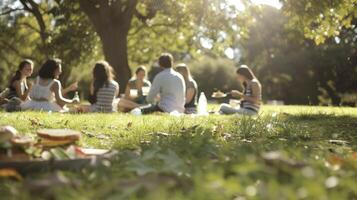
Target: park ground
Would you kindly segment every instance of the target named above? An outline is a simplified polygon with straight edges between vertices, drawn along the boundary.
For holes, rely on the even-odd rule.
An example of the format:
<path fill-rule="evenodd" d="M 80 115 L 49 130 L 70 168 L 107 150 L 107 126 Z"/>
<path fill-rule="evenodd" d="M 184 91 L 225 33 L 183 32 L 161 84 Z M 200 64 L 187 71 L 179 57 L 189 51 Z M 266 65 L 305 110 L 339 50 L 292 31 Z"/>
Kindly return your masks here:
<path fill-rule="evenodd" d="M 84 134 L 79 144 L 86 147 L 117 149 L 118 154 L 108 163 L 93 169 L 89 168 L 76 171 L 61 171 L 26 174 L 22 181 L 7 179 L 0 179 L 0 190 L 1 198 L 8 199 L 200 199 L 204 200 L 235 199 L 357 199 L 357 108 L 298 106 L 264 106 L 259 117 L 246 117 L 211 115 L 207 117 L 194 117 L 190 116 L 176 117 L 162 114 L 143 116 L 134 116 L 127 114 L 67 114 L 28 112 L 10 113 L 0 112 L 0 125 L 13 125 L 21 134 L 35 136 L 36 130 L 42 128 L 69 128 L 80 131 Z"/>

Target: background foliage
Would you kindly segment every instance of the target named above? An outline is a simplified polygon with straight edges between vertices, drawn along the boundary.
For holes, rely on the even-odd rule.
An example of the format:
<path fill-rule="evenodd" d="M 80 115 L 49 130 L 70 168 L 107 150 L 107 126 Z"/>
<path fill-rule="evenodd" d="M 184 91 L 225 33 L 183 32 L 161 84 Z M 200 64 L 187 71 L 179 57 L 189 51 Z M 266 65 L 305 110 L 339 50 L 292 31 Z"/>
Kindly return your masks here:
<path fill-rule="evenodd" d="M 133 18 L 128 36 L 128 58 L 130 67 L 135 68 L 142 63 L 150 67 L 156 65 L 156 58 L 164 51 L 172 52 L 177 62 L 185 62 L 189 64 L 203 91 L 210 93 L 214 88 L 225 90 L 231 87 L 239 87 L 232 76 L 235 67 L 241 64 L 247 64 L 254 70 L 263 85 L 263 96 L 264 100 L 275 99 L 283 100 L 288 104 L 319 104 L 328 105 L 355 104 L 357 62 L 356 43 L 357 37 L 356 0 L 335 0 L 321 3 L 309 0 L 299 1 L 283 0 L 281 9 L 260 5 L 255 5 L 247 1 L 241 1 L 245 8 L 241 10 L 223 0 L 192 1 L 184 0 L 177 1 L 139 0 L 136 9 L 148 17 L 153 8 L 157 13 L 144 21 L 137 17 Z M 30 58 L 35 60 L 35 72 L 47 57 L 60 57 L 64 64 L 64 73 L 61 78 L 65 85 L 69 81 L 80 80 L 81 91 L 86 93 L 90 78 L 90 72 L 95 61 L 104 58 L 101 42 L 95 30 L 77 1 L 62 0 L 56 1 L 39 1 L 38 8 L 45 26 L 41 26 L 34 14 L 24 9 L 19 2 L 8 0 L 1 5 L 0 32 L 0 89 L 6 87 L 9 77 L 15 70 L 21 59 Z M 224 80 L 218 77 L 217 72 L 226 74 Z M 228 58 L 232 61 L 222 61 Z"/>

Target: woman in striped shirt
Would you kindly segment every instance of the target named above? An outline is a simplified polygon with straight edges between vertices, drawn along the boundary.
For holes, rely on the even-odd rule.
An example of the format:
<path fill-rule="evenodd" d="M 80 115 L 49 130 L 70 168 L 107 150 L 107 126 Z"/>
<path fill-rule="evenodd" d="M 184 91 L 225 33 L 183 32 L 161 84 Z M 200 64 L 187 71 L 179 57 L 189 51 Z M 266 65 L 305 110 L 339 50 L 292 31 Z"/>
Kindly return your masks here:
<path fill-rule="evenodd" d="M 113 71 L 111 66 L 105 61 L 100 61 L 95 64 L 93 71 L 93 81 L 90 87 L 90 93 L 89 102 L 92 104 L 89 109 L 89 112 L 112 112 L 116 111 L 115 102 L 117 96 L 119 92 L 119 85 L 113 78 Z"/>
<path fill-rule="evenodd" d="M 261 92 L 262 88 L 260 83 L 251 70 L 251 69 L 246 66 L 247 65 L 243 65 L 238 68 L 236 72 L 238 81 L 242 84 L 244 89 L 243 93 L 237 90 L 233 90 L 230 92 L 232 96 L 237 98 L 241 97 L 240 106 L 238 107 L 233 107 L 227 104 L 222 104 L 219 111 L 223 114 L 233 114 L 238 113 L 236 114 L 251 115 L 255 115 L 259 113 L 261 102 Z"/>
<path fill-rule="evenodd" d="M 114 79 L 113 70 L 109 63 L 105 61 L 100 61 L 95 64 L 93 71 L 93 81 L 90 87 L 90 92 L 89 101 L 92 105 L 90 107 L 82 106 L 76 111 L 81 112 L 105 112 L 107 113 L 112 112 L 116 112 L 118 109 L 118 107 L 125 106 L 129 108 L 133 108 L 138 106 L 137 104 L 129 102 L 126 100 L 117 98 L 119 91 L 119 85 Z"/>

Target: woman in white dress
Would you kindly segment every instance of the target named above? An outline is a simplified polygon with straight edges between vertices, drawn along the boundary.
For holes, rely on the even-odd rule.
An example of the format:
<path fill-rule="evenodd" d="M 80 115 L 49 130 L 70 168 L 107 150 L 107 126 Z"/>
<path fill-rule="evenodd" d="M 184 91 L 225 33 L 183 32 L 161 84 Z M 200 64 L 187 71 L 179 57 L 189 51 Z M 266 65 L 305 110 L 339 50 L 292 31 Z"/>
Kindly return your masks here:
<path fill-rule="evenodd" d="M 65 107 L 66 104 L 77 103 L 75 100 L 68 99 L 63 97 L 62 93 L 62 89 L 61 82 L 57 80 L 62 71 L 61 61 L 58 59 L 48 59 L 42 66 L 37 77 L 36 76 L 35 82 L 30 92 L 30 97 L 31 99 L 23 103 L 21 106 L 23 110 L 39 110 L 43 111 L 64 112 L 68 110 Z"/>

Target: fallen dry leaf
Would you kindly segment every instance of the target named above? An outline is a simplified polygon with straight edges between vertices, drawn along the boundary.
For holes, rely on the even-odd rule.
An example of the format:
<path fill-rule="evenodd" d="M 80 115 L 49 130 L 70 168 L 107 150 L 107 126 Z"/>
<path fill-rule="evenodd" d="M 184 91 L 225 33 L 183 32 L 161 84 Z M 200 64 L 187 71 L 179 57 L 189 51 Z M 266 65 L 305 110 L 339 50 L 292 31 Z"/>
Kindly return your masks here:
<path fill-rule="evenodd" d="M 343 158 L 337 155 L 332 155 L 328 157 L 327 160 L 329 163 L 329 164 L 334 165 L 339 165 L 339 166 L 343 165 L 343 164 L 345 161 Z"/>
<path fill-rule="evenodd" d="M 130 122 L 128 123 L 126 128 L 128 129 L 132 127 L 133 123 L 134 122 Z"/>
<path fill-rule="evenodd" d="M 40 119 L 34 118 L 35 119 L 30 118 L 29 121 L 30 121 L 32 126 L 43 126 L 45 125 L 38 120 Z"/>

